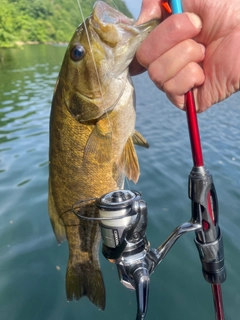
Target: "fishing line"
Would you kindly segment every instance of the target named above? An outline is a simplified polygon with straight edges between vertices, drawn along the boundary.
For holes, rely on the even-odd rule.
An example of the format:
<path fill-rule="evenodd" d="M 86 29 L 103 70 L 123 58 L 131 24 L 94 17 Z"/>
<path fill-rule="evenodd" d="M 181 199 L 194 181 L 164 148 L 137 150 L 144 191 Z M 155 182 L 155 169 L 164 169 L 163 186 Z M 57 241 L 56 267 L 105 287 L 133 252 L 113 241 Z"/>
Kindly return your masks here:
<path fill-rule="evenodd" d="M 117 10 L 119 10 L 117 4 L 112 0 L 111 1 L 112 3 Z"/>
<path fill-rule="evenodd" d="M 130 185 L 130 179 L 129 181 L 128 177 L 125 176 L 125 183 L 127 184 L 128 188 L 126 189 L 131 190 Z"/>
<path fill-rule="evenodd" d="M 79 218 L 84 220 L 91 221 L 99 221 L 116 220 L 123 219 L 123 218 L 122 214 L 121 216 L 109 217 L 89 217 L 82 214 L 80 214 L 80 209 L 82 205 L 86 205 L 86 202 L 94 201 L 94 202 L 99 199 L 97 198 L 87 198 L 89 199 L 80 200 L 76 202 L 73 204 L 71 209 L 69 209 L 61 214 L 59 217 L 59 223 L 63 226 L 78 226 L 81 224 L 66 224 L 62 223 L 62 221 L 61 217 L 65 214 L 72 213 Z M 97 207 L 96 208 L 97 210 Z"/>
<path fill-rule="evenodd" d="M 82 9 L 81 5 L 80 0 L 77 0 L 77 2 L 80 12 L 81 16 L 83 20 L 83 24 L 86 32 L 87 40 L 89 45 L 90 51 L 92 58 L 94 66 L 95 72 L 96 72 L 97 80 L 99 87 L 100 92 L 103 106 L 104 104 L 104 99 L 103 92 L 98 71 L 94 54 L 92 47 L 88 30 L 86 24 L 84 15 Z M 112 111 L 107 111 L 106 114 L 106 118 L 107 118 L 111 133 L 113 133 L 112 124 L 109 117 L 109 113 Z M 112 0 L 111 1 L 116 9 L 118 10 L 118 8 L 114 1 Z M 113 154 L 113 140 L 111 137 L 112 143 L 111 154 Z M 128 188 L 129 186 L 129 181 L 126 177 L 125 180 L 127 182 Z"/>
<path fill-rule="evenodd" d="M 122 214 L 121 216 L 109 217 L 88 217 L 83 215 L 79 213 L 80 212 L 75 210 L 80 208 L 78 207 L 82 205 L 86 202 L 95 200 L 95 201 L 100 199 L 97 198 L 88 198 L 90 199 L 81 200 L 74 203 L 71 210 L 75 215 L 81 219 L 91 221 L 114 220 L 124 219 L 123 218 Z"/>
<path fill-rule="evenodd" d="M 65 211 L 60 215 L 58 220 L 61 225 L 66 227 L 75 226 L 79 226 L 80 224 L 80 222 L 76 224 L 65 224 L 62 219 L 62 217 L 66 214 L 70 214 L 72 213 L 79 218 L 81 218 L 87 220 L 98 220 L 94 218 L 96 217 L 89 217 L 81 215 L 76 211 L 76 207 L 78 209 L 83 205 L 87 206 L 86 205 L 86 204 L 88 201 L 90 205 L 92 201 L 93 206 L 96 200 L 98 200 L 98 198 L 89 198 L 81 200 L 80 200 L 76 202 L 72 205 L 72 207 Z M 97 207 L 96 208 L 97 210 Z"/>
<path fill-rule="evenodd" d="M 71 208 L 65 211 L 59 216 L 58 221 L 61 226 L 67 227 L 74 226 L 72 227 L 76 226 L 80 226 L 80 223 L 74 224 L 65 224 L 62 219 L 62 217 L 66 214 L 73 213 Z"/>
<path fill-rule="evenodd" d="M 80 2 L 80 0 L 77 0 L 78 5 L 81 15 L 86 33 L 89 46 L 93 62 L 96 74 L 99 87 L 101 95 L 102 100 L 102 104 L 104 102 L 102 89 L 99 74 L 97 68 L 96 62 L 92 48 L 90 40 L 90 38 L 86 24 L 84 15 L 83 14 L 82 8 Z"/>
<path fill-rule="evenodd" d="M 81 16 L 83 20 L 83 24 L 86 31 L 87 40 L 89 45 L 90 51 L 92 58 L 94 66 L 95 71 L 96 73 L 98 84 L 101 96 L 102 104 L 103 106 L 104 104 L 104 99 L 102 87 L 101 85 L 100 78 L 97 68 L 96 61 L 94 56 L 94 52 L 93 52 L 90 40 L 90 38 L 86 24 L 84 15 L 83 14 L 82 8 L 80 2 L 80 0 L 77 0 L 77 1 Z M 107 111 L 106 114 L 108 120 L 109 126 L 111 129 L 111 134 L 112 132 L 112 125 L 109 119 L 109 115 Z M 114 4 L 113 0 L 112 1 Z M 114 5 L 116 6 L 115 3 Z"/>

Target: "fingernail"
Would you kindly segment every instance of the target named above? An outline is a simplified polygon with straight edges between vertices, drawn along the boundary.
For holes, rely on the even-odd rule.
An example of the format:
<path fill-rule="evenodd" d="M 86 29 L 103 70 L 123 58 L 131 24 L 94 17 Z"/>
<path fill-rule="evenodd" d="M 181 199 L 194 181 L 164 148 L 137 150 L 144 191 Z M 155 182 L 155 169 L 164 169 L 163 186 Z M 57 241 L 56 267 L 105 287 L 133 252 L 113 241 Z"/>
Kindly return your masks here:
<path fill-rule="evenodd" d="M 181 110 L 185 110 L 185 103 L 180 103 L 178 106 L 179 109 Z"/>
<path fill-rule="evenodd" d="M 196 28 L 201 29 L 202 27 L 202 22 L 201 20 L 196 14 L 192 13 L 186 13 L 188 17 L 192 23 Z"/>
<path fill-rule="evenodd" d="M 198 89 L 197 88 L 193 88 L 193 93 L 195 105 L 196 112 L 199 113 L 200 111 L 199 110 L 199 106 L 197 96 L 198 90 L 197 92 Z"/>
<path fill-rule="evenodd" d="M 206 50 L 206 49 L 204 45 L 200 44 L 200 47 L 203 53 L 204 55 Z"/>

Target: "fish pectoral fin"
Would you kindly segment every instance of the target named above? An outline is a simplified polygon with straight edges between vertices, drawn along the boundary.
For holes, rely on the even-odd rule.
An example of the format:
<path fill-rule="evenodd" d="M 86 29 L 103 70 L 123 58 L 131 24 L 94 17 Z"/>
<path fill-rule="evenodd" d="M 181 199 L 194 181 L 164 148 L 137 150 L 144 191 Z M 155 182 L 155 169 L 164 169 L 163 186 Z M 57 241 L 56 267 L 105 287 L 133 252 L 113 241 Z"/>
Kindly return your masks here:
<path fill-rule="evenodd" d="M 119 166 L 126 176 L 135 183 L 137 183 L 138 179 L 139 179 L 140 171 L 137 154 L 133 144 L 133 140 L 131 136 L 127 141 L 124 147 L 122 154 L 118 163 Z"/>
<path fill-rule="evenodd" d="M 136 130 L 135 131 L 132 138 L 133 139 L 133 143 L 137 145 L 145 148 L 149 148 L 149 145 L 145 138 Z"/>
<path fill-rule="evenodd" d="M 57 211 L 56 208 L 52 192 L 51 184 L 51 180 L 49 178 L 49 194 L 48 203 L 49 215 L 52 227 L 56 237 L 58 243 L 60 243 L 66 240 L 66 233 L 64 224 L 62 220 L 59 216 Z"/>
<path fill-rule="evenodd" d="M 108 131 L 104 132 L 100 126 L 96 125 L 88 139 L 87 143 L 84 150 L 84 161 L 89 161 L 89 159 L 92 159 L 99 163 L 105 163 L 110 161 L 112 154 L 111 156 L 112 148 L 112 133 Z"/>

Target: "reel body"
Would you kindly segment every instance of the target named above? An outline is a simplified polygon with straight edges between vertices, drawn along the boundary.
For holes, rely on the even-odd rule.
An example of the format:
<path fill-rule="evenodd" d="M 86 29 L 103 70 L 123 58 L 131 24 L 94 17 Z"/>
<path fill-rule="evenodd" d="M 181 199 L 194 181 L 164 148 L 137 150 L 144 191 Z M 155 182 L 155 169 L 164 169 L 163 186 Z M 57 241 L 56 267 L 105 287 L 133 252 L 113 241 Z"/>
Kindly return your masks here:
<path fill-rule="evenodd" d="M 138 307 L 136 320 L 144 319 L 147 310 L 149 291 L 150 277 L 156 268 L 165 257 L 174 244 L 180 236 L 188 232 L 195 231 L 196 235 L 195 242 L 199 252 L 200 259 L 202 263 L 202 269 L 205 279 L 212 284 L 219 284 L 225 281 L 226 277 L 226 273 L 224 262 L 223 242 L 219 225 L 218 224 L 218 212 L 217 199 L 214 186 L 210 172 L 203 167 L 199 168 L 193 167 L 189 177 L 189 197 L 192 201 L 192 216 L 189 222 L 186 222 L 175 228 L 168 238 L 158 248 L 151 248 L 146 236 L 147 220 L 147 205 L 138 191 L 120 190 L 113 191 L 104 195 L 95 202 L 99 210 L 99 216 L 102 240 L 103 240 L 102 253 L 109 262 L 116 264 L 120 281 L 127 288 L 136 291 L 137 303 Z M 207 197 L 210 195 L 212 199 L 213 209 L 208 207 Z M 210 209 L 214 212 L 214 219 L 208 219 Z"/>

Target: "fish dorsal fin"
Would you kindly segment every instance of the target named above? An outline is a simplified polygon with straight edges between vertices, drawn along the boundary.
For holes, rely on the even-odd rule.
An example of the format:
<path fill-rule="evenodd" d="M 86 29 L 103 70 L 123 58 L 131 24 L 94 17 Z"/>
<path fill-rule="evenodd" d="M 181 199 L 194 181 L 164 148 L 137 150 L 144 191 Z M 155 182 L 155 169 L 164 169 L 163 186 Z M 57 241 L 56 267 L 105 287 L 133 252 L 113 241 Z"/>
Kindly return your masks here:
<path fill-rule="evenodd" d="M 138 158 L 133 144 L 133 140 L 131 136 L 127 141 L 125 145 L 121 156 L 118 164 L 120 168 L 124 173 L 127 177 L 135 183 L 137 183 L 138 179 L 139 179 L 140 171 L 138 160 Z"/>
<path fill-rule="evenodd" d="M 88 159 L 94 159 L 96 162 L 101 163 L 109 162 L 112 156 L 111 151 L 112 153 L 112 131 L 110 127 L 109 126 L 108 121 L 100 122 L 103 120 L 100 120 L 95 126 L 93 130 L 88 139 L 84 152 L 84 160 L 88 161 Z"/>
<path fill-rule="evenodd" d="M 132 138 L 133 139 L 133 143 L 137 145 L 145 148 L 149 148 L 149 145 L 145 138 L 144 138 L 136 129 Z"/>

